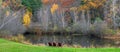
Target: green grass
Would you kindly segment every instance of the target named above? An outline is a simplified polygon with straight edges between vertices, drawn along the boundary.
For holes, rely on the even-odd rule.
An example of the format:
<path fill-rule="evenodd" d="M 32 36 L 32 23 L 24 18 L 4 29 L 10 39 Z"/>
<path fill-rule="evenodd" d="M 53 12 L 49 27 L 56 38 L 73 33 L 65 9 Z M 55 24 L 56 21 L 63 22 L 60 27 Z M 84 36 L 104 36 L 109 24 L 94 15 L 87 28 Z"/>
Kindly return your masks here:
<path fill-rule="evenodd" d="M 0 52 L 120 52 L 120 48 L 67 48 L 53 47 L 46 47 L 48 46 L 44 47 L 39 46 L 27 45 L 23 44 L 10 41 L 2 39 L 0 39 Z"/>

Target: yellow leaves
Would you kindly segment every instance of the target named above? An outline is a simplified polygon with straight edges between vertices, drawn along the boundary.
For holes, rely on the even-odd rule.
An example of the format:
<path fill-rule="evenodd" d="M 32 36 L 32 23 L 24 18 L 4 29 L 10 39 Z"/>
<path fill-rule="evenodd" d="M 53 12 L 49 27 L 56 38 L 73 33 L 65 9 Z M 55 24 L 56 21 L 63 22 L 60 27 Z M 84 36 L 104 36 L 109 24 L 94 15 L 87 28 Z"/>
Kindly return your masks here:
<path fill-rule="evenodd" d="M 106 0 L 95 0 L 97 1 L 92 1 L 87 4 L 89 4 L 93 7 L 96 8 L 103 5 Z"/>
<path fill-rule="evenodd" d="M 24 14 L 23 19 L 23 25 L 27 27 L 28 27 L 31 22 L 31 19 L 32 13 L 28 11 Z"/>
<path fill-rule="evenodd" d="M 79 7 L 78 11 L 85 10 L 87 10 L 91 8 L 97 8 L 103 5 L 106 0 L 94 0 L 96 1 L 90 0 L 82 0 L 86 3 L 85 4 Z"/>
<path fill-rule="evenodd" d="M 15 16 L 17 14 L 15 13 L 12 15 Z"/>
<path fill-rule="evenodd" d="M 77 7 L 71 7 L 70 10 L 75 11 L 73 10 L 77 10 Z"/>
<path fill-rule="evenodd" d="M 82 1 L 87 2 L 89 0 L 84 0 Z"/>
<path fill-rule="evenodd" d="M 59 7 L 58 4 L 53 4 L 51 8 L 51 13 L 53 14 L 58 8 Z"/>
<path fill-rule="evenodd" d="M 98 5 L 97 4 L 93 2 L 89 2 L 89 3 L 92 7 L 97 8 Z"/>
<path fill-rule="evenodd" d="M 9 16 L 10 14 L 10 12 L 8 11 L 6 11 L 6 16 Z"/>
<path fill-rule="evenodd" d="M 78 10 L 78 11 L 90 9 L 89 8 L 87 5 L 85 5 L 81 6 Z"/>

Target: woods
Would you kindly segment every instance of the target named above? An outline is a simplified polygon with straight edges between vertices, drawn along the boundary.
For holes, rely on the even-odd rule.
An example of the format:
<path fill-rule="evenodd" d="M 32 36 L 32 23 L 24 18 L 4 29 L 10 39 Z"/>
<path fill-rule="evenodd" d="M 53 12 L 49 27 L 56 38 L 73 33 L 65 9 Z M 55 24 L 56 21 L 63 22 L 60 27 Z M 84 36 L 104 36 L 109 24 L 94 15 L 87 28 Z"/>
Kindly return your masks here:
<path fill-rule="evenodd" d="M 47 31 L 60 32 L 64 31 L 81 33 L 83 34 L 87 34 L 91 33 L 92 34 L 97 31 L 97 34 L 101 34 L 101 32 L 102 30 L 105 35 L 106 31 L 108 31 L 112 30 L 112 31 L 116 30 L 115 31 L 119 29 L 119 11 L 119 4 L 120 4 L 118 0 L 108 1 L 110 0 L 101 0 L 103 1 L 97 0 L 68 0 L 70 1 L 64 0 L 3 0 L 3 1 L 1 0 L 1 22 L 4 22 L 4 24 L 1 23 L 1 28 L 3 28 L 5 26 L 8 26 L 9 23 L 3 21 L 4 18 L 5 20 L 5 17 L 9 18 L 8 21 L 14 21 L 14 19 L 10 18 L 11 15 L 15 16 L 20 15 L 20 16 L 16 18 L 21 18 L 15 20 L 20 20 L 19 23 L 19 25 L 24 26 L 26 29 L 31 28 L 38 26 L 40 30 L 47 32 Z M 21 13 L 21 15 L 19 14 L 17 14 L 17 12 Z M 97 29 L 102 29 L 98 31 Z M 100 26 L 100 27 L 97 26 L 101 25 Z M 17 29 L 16 29 L 14 30 L 19 30 Z M 5 15 L 7 16 L 2 16 Z M 11 29 L 7 30 L 8 31 Z"/>
<path fill-rule="evenodd" d="M 54 39 L 60 39 L 60 36 L 57 37 L 57 35 L 58 35 L 65 36 L 65 37 L 66 41 L 64 40 L 59 43 L 66 43 L 68 41 L 69 41 L 75 44 L 73 40 L 72 41 L 72 36 L 79 36 L 84 35 L 90 37 L 94 35 L 96 37 L 102 38 L 115 35 L 118 36 L 120 33 L 120 1 L 118 0 L 0 0 L 0 36 L 9 35 L 17 36 L 19 34 L 23 34 L 23 36 L 27 34 L 28 35 L 32 35 L 30 34 L 40 37 L 42 37 L 42 35 L 47 35 L 45 34 L 49 35 L 47 36 L 42 38 L 44 39 L 48 39 L 50 38 L 45 38 L 47 37 L 50 35 L 51 35 L 51 38 L 50 41 L 52 40 L 60 42 L 59 41 Z M 49 40 L 45 40 L 45 45 L 48 41 L 49 43 Z M 66 37 L 70 38 L 68 40 Z M 36 39 L 34 40 L 38 39 L 35 37 Z M 41 38 L 37 38 L 39 39 L 41 39 Z M 74 39 L 77 40 L 77 38 Z M 67 36 L 64 35 L 69 35 Z M 52 38 L 52 34 L 53 36 Z M 42 40 L 41 42 L 43 42 Z"/>

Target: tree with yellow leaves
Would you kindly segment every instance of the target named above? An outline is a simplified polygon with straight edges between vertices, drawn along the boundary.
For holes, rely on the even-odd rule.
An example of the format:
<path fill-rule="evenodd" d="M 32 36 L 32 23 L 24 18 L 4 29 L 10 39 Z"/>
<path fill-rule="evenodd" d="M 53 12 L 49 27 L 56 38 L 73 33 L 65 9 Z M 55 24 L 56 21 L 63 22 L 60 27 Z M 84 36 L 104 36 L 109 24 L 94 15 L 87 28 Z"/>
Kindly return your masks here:
<path fill-rule="evenodd" d="M 51 13 L 53 14 L 58 8 L 59 7 L 58 4 L 53 4 L 51 8 Z"/>
<path fill-rule="evenodd" d="M 28 27 L 31 22 L 31 18 L 32 14 L 31 12 L 27 10 L 23 17 L 23 25 L 27 27 Z"/>
<path fill-rule="evenodd" d="M 105 3 L 106 0 L 82 0 L 81 6 L 77 9 L 80 11 L 81 10 L 87 10 L 91 8 L 97 8 L 101 6 Z"/>

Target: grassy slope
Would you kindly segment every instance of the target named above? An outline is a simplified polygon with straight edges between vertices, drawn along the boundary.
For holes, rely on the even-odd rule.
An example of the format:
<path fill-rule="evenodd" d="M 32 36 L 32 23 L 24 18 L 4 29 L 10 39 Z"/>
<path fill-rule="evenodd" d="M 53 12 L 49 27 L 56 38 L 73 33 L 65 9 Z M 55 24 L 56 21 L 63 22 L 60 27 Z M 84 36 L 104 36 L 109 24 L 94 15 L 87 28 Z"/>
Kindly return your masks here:
<path fill-rule="evenodd" d="M 37 46 L 29 45 L 22 44 L 9 41 L 2 39 L 0 39 L 0 52 L 120 52 L 120 48 L 64 48 L 50 47 L 41 47 Z"/>

